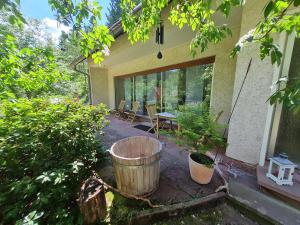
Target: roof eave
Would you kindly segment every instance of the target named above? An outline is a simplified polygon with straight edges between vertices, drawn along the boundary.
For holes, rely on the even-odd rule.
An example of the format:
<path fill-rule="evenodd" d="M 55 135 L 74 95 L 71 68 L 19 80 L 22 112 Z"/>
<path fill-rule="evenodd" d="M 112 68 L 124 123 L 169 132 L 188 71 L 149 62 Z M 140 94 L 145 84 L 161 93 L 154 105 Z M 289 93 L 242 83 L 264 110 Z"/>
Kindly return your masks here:
<path fill-rule="evenodd" d="M 112 34 L 115 39 L 122 35 L 124 32 L 124 31 L 122 27 L 121 17 L 120 19 L 110 26 L 109 30 L 110 34 Z M 69 65 L 70 68 L 75 69 L 77 65 L 87 59 L 88 58 L 82 55 L 80 55 L 74 59 Z M 134 8 L 133 13 L 134 14 L 138 12 L 142 7 L 141 8 L 141 3 Z M 100 49 L 95 49 L 95 50 L 90 53 L 93 53 L 99 50 Z"/>

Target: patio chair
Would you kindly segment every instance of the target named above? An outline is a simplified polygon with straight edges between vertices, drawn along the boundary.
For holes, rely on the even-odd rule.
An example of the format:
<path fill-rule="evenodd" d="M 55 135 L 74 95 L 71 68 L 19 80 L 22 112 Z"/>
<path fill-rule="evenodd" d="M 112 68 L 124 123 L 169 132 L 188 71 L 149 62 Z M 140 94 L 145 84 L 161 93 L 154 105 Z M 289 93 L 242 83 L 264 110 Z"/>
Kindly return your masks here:
<path fill-rule="evenodd" d="M 148 116 L 150 120 L 151 126 L 147 131 L 148 132 L 150 132 L 153 128 L 156 133 L 155 126 L 156 128 L 157 118 L 155 114 L 157 113 L 156 104 L 148 104 L 150 105 L 146 105 L 146 109 L 148 114 Z"/>
<path fill-rule="evenodd" d="M 131 123 L 133 123 L 137 113 L 139 107 L 139 103 L 140 102 L 136 101 L 132 103 L 132 108 L 130 112 L 128 114 L 127 119 L 130 120 Z"/>
<path fill-rule="evenodd" d="M 125 100 L 121 100 L 119 104 L 118 109 L 117 109 L 115 114 L 117 118 L 118 117 L 125 117 L 125 105 L 126 101 Z"/>
<path fill-rule="evenodd" d="M 157 116 L 154 114 L 157 114 L 157 111 L 156 104 L 148 104 L 150 105 L 146 105 L 146 107 L 148 115 L 151 125 L 151 127 L 146 131 L 148 132 L 152 130 L 153 128 L 155 133 L 156 131 L 155 127 L 157 126 Z M 164 128 L 166 124 L 166 121 L 163 119 L 160 119 L 160 124 L 161 126 L 159 127 Z"/>

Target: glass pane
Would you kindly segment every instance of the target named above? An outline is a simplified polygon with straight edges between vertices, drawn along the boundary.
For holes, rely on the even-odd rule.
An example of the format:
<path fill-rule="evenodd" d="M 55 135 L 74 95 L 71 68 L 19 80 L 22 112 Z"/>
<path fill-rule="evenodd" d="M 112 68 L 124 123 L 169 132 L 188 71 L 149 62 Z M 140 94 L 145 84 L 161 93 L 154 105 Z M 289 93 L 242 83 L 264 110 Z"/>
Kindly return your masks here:
<path fill-rule="evenodd" d="M 164 72 L 162 74 L 163 92 L 162 90 L 163 96 L 163 110 L 167 112 L 174 112 L 177 108 L 178 110 L 178 100 L 179 102 L 178 93 L 179 76 L 180 70 L 178 69 L 174 69 L 176 70 L 172 70 Z"/>
<path fill-rule="evenodd" d="M 300 140 L 299 136 L 300 132 L 300 117 L 299 113 L 296 114 L 290 111 L 283 107 L 282 110 L 279 127 L 277 139 L 275 149 L 275 153 L 286 152 L 290 160 L 300 165 Z M 293 51 L 292 56 L 291 62 L 289 70 L 289 80 L 287 84 L 288 86 L 293 84 L 295 81 L 300 79 L 300 39 L 296 39 Z"/>
<path fill-rule="evenodd" d="M 159 111 L 160 111 L 161 94 L 160 81 L 160 73 L 154 73 L 156 74 L 152 74 L 145 76 L 146 78 L 146 103 L 147 105 L 152 104 L 156 104 L 158 112 Z"/>
<path fill-rule="evenodd" d="M 209 64 L 207 65 L 203 65 L 187 68 L 186 77 L 186 98 L 185 102 L 186 104 L 193 103 L 197 103 L 202 102 L 205 98 L 209 103 L 211 88 L 211 82 L 213 71 L 213 64 Z"/>
<path fill-rule="evenodd" d="M 144 79 L 145 81 L 144 76 L 137 76 L 134 78 L 135 96 L 135 101 L 138 101 L 140 106 L 138 112 L 138 114 L 145 114 L 145 96 L 146 98 L 145 92 L 146 94 Z"/>
<path fill-rule="evenodd" d="M 146 105 L 151 104 L 156 104 L 158 112 L 164 111 L 167 112 L 173 112 L 178 109 L 178 105 L 183 105 L 189 103 L 196 103 L 201 102 L 205 99 L 209 100 L 211 80 L 213 72 L 213 64 L 209 64 L 207 65 L 201 65 L 187 68 L 170 70 L 170 71 L 155 73 L 143 76 L 138 76 L 127 78 L 118 78 L 115 80 L 116 94 L 116 106 L 118 106 L 119 102 L 124 99 L 126 100 L 126 108 L 127 110 L 131 109 L 132 101 L 134 100 L 140 103 L 138 114 L 147 114 Z"/>
<path fill-rule="evenodd" d="M 126 102 L 125 109 L 127 110 L 131 110 L 132 103 L 134 95 L 133 97 L 133 78 L 131 77 L 129 78 L 125 78 L 124 81 L 125 98 Z"/>
<path fill-rule="evenodd" d="M 116 78 L 115 81 L 115 105 L 116 103 L 115 108 L 117 109 L 119 105 L 120 101 L 125 99 L 125 94 L 124 83 L 124 79 L 122 78 Z"/>

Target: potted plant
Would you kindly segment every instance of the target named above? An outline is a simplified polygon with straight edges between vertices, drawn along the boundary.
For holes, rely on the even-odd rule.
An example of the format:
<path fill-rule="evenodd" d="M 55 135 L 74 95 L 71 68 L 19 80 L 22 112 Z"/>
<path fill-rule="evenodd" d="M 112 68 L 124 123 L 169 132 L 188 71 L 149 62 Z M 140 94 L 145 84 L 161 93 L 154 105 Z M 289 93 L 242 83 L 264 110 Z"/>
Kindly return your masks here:
<path fill-rule="evenodd" d="M 199 104 L 180 106 L 177 118 L 177 122 L 180 127 L 179 136 L 180 134 L 180 142 L 186 144 L 191 147 L 191 152 L 189 155 L 189 166 L 191 178 L 195 181 L 200 184 L 207 184 L 210 182 L 214 172 L 214 160 L 206 155 L 207 150 L 214 148 L 219 148 L 225 146 L 225 142 L 219 132 L 220 125 L 216 122 L 217 118 L 210 114 L 208 103 L 204 102 Z"/>

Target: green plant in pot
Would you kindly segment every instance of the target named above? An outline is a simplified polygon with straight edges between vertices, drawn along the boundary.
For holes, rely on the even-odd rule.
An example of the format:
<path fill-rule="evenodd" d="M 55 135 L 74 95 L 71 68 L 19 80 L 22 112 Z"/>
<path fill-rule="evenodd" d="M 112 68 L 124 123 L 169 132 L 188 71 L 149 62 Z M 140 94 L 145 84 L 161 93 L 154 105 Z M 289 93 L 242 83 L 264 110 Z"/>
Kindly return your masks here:
<path fill-rule="evenodd" d="M 200 184 L 208 184 L 211 180 L 214 170 L 214 160 L 205 154 L 208 150 L 213 149 L 224 147 L 225 143 L 219 131 L 221 126 L 217 122 L 218 116 L 211 115 L 209 111 L 209 107 L 207 103 L 203 101 L 203 103 L 180 106 L 177 118 L 177 122 L 180 127 L 179 135 L 180 139 L 180 142 L 189 146 L 191 151 L 189 155 L 189 167 L 191 176 L 193 180 Z"/>

